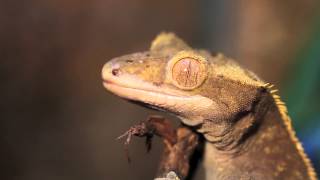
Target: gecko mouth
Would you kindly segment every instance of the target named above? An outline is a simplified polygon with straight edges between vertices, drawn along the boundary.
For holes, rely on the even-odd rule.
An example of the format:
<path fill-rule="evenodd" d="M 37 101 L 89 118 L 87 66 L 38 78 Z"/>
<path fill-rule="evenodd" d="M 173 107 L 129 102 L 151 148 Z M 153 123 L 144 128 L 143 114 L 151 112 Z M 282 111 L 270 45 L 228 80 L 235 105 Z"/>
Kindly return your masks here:
<path fill-rule="evenodd" d="M 106 89 L 115 94 L 123 98 L 133 101 L 137 101 L 143 103 L 143 105 L 151 105 L 152 108 L 166 108 L 169 106 L 174 107 L 178 106 L 179 102 L 185 101 L 186 100 L 190 98 L 186 96 L 180 96 L 168 94 L 162 92 L 152 91 L 150 85 L 148 88 L 144 89 L 139 88 L 135 87 L 131 87 L 127 85 L 120 84 L 116 82 L 109 80 L 104 80 L 103 84 Z"/>
<path fill-rule="evenodd" d="M 151 84 L 143 81 L 134 77 L 128 76 L 129 77 L 116 78 L 108 78 L 104 79 L 103 84 L 106 89 L 115 94 L 119 96 L 128 100 L 140 102 L 139 104 L 145 104 L 149 107 L 159 110 L 169 110 L 170 112 L 179 114 L 187 111 L 195 113 L 207 108 L 212 105 L 213 101 L 208 98 L 198 95 L 186 95 L 181 92 L 177 92 L 177 90 L 172 90 L 168 87 L 158 87 Z"/>
<path fill-rule="evenodd" d="M 107 73 L 103 78 L 103 83 L 104 87 L 113 93 L 121 97 L 132 100 L 136 100 L 141 101 L 146 103 L 150 102 L 151 103 L 161 102 L 162 98 L 167 99 L 167 98 L 172 99 L 178 98 L 180 99 L 189 98 L 190 95 L 181 91 L 172 89 L 165 86 L 156 86 L 151 83 L 145 81 L 135 76 L 124 74 L 120 77 L 114 77 Z M 165 103 L 167 102 L 162 102 Z"/>
<path fill-rule="evenodd" d="M 122 90 L 127 92 L 131 90 L 132 90 L 132 88 L 128 88 L 119 86 L 109 81 L 104 81 L 104 87 L 114 94 L 115 94 L 128 101 L 135 104 L 152 109 L 159 110 L 159 111 L 163 111 L 164 108 L 160 108 L 156 106 L 149 104 L 140 100 L 132 99 L 126 96 L 126 97 L 123 96 L 118 93 L 121 88 Z"/>
<path fill-rule="evenodd" d="M 135 85 L 129 87 L 130 83 L 124 83 L 123 78 L 119 82 L 112 80 L 108 79 L 103 81 L 104 87 L 111 92 L 125 99 L 146 107 L 162 111 L 165 110 L 181 117 L 183 122 L 188 125 L 196 125 L 200 123 L 202 119 L 199 115 L 204 111 L 211 107 L 216 105 L 215 102 L 208 98 L 198 95 L 194 95 L 186 96 L 178 94 L 179 95 L 172 95 L 173 92 L 168 91 L 169 88 L 163 88 L 157 89 L 153 91 L 154 88 L 160 88 L 147 83 L 139 84 L 139 88 Z M 185 120 L 182 118 L 187 114 L 190 116 L 198 116 L 195 120 L 191 121 Z M 169 92 L 160 92 L 164 89 Z"/>

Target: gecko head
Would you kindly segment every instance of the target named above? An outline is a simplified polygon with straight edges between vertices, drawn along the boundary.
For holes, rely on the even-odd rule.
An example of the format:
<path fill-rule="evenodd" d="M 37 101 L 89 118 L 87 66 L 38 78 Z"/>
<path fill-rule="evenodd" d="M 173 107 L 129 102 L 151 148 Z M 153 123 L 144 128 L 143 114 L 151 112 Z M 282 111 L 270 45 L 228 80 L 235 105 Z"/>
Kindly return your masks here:
<path fill-rule="evenodd" d="M 105 64 L 102 71 L 103 84 L 106 89 L 119 96 L 128 100 L 139 102 L 144 105 L 155 109 L 167 111 L 176 115 L 181 118 L 184 123 L 188 125 L 198 125 L 206 119 L 214 117 L 218 119 L 238 110 L 243 108 L 241 104 L 245 103 L 242 99 L 246 101 L 252 101 L 250 91 L 254 89 L 242 87 L 236 76 L 243 75 L 242 79 L 254 85 L 258 84 L 258 80 L 256 80 L 243 70 L 232 75 L 229 74 L 241 70 L 239 67 L 221 55 L 213 56 L 208 52 L 201 50 L 193 50 L 180 39 L 171 33 L 162 33 L 153 42 L 149 51 L 130 54 L 115 58 Z M 230 68 L 222 68 L 227 66 Z M 237 103 L 240 99 L 241 103 Z"/>

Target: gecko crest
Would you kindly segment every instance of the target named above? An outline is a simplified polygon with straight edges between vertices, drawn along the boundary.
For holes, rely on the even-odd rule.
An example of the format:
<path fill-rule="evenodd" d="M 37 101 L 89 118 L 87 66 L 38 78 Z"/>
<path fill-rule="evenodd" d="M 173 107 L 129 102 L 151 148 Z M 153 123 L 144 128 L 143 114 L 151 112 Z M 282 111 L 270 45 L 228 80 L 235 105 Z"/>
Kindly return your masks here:
<path fill-rule="evenodd" d="M 175 34 L 170 32 L 171 33 L 165 32 L 163 32 L 158 35 L 157 36 L 152 42 L 150 48 L 151 51 L 166 51 L 164 50 L 171 46 L 174 47 L 180 47 L 178 48 L 183 49 L 187 50 L 191 48 L 181 39 L 177 38 Z"/>
<path fill-rule="evenodd" d="M 274 85 L 269 83 L 267 83 L 263 85 L 269 92 L 272 96 L 278 108 L 280 113 L 288 132 L 291 139 L 295 145 L 298 151 L 304 162 L 304 163 L 307 167 L 308 171 L 308 175 L 310 176 L 311 180 L 317 180 L 317 176 L 313 167 L 310 160 L 304 151 L 302 145 L 296 136 L 295 132 L 292 126 L 291 118 L 289 117 L 287 108 L 285 104 L 281 99 L 279 95 L 277 94 L 278 90 L 276 89 L 274 89 Z"/>

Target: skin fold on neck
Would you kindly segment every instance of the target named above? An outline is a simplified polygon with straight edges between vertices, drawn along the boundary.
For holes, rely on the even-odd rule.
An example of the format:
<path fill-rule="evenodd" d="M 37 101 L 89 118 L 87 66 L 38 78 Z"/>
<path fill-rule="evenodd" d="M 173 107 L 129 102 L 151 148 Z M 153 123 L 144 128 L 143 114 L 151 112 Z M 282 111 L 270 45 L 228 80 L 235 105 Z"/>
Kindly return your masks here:
<path fill-rule="evenodd" d="M 252 178 L 257 179 L 310 179 L 309 169 L 308 164 L 304 163 L 304 159 L 301 155 L 300 150 L 295 147 L 296 142 L 292 142 L 292 140 L 276 104 L 271 94 L 267 93 L 261 97 L 261 99 L 255 106 L 253 111 L 241 117 L 238 121 L 251 121 L 253 122 L 246 133 L 240 139 L 237 135 L 233 136 L 233 132 L 229 132 L 229 140 L 233 137 L 237 137 L 233 139 L 234 142 L 219 150 L 219 143 L 211 142 L 206 143 L 205 154 L 205 163 L 207 179 L 248 179 Z M 210 141 L 210 137 L 206 138 Z"/>

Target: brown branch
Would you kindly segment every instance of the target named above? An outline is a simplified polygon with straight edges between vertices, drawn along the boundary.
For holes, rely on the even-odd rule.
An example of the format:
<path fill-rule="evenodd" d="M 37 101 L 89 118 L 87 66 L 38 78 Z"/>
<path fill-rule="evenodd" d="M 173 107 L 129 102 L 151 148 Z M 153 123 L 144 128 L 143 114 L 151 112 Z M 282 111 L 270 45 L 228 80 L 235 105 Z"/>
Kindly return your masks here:
<path fill-rule="evenodd" d="M 172 171 L 173 171 L 182 179 L 183 179 L 188 176 L 190 166 L 189 161 L 190 163 L 190 158 L 198 144 L 198 135 L 192 131 L 189 128 L 182 126 L 176 130 L 177 143 L 172 144 L 168 141 L 165 139 L 163 139 L 164 144 L 164 148 L 160 162 L 159 168 L 158 170 L 157 177 L 166 177 L 166 175 Z"/>

